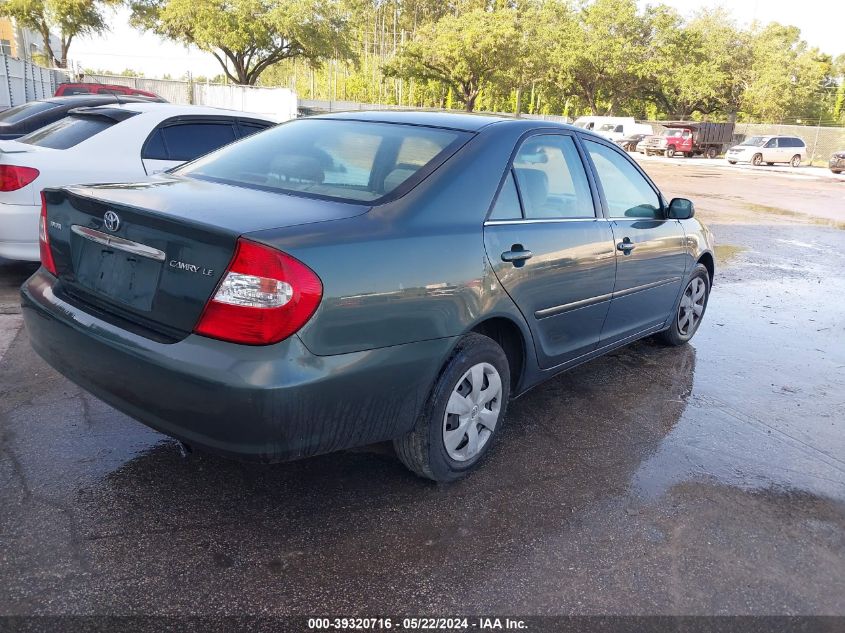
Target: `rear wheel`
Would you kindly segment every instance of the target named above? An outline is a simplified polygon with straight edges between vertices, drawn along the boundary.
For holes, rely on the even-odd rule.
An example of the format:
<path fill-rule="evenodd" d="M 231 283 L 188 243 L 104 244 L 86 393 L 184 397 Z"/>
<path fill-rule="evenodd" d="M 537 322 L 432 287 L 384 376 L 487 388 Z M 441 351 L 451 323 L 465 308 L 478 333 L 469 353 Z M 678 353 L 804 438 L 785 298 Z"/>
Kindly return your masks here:
<path fill-rule="evenodd" d="M 718 151 L 716 147 L 708 147 L 705 153 L 706 158 L 711 159 L 715 159 L 718 155 Z"/>
<path fill-rule="evenodd" d="M 699 263 L 694 270 L 681 298 L 677 311 L 669 328 L 658 335 L 664 343 L 675 346 L 684 344 L 690 340 L 697 330 L 706 310 L 710 289 L 710 280 L 707 268 Z"/>
<path fill-rule="evenodd" d="M 438 378 L 432 393 L 412 431 L 393 442 L 396 453 L 405 466 L 420 476 L 440 482 L 454 481 L 474 470 L 487 454 L 504 417 L 509 396 L 510 378 L 508 361 L 501 347 L 491 339 L 475 332 L 461 338 Z"/>
<path fill-rule="evenodd" d="M 752 161 L 751 161 L 754 166 L 759 166 L 763 163 L 762 154 L 757 153 L 752 157 Z"/>
<path fill-rule="evenodd" d="M 733 160 L 728 160 L 728 163 L 732 165 L 734 165 L 738 162 Z"/>
<path fill-rule="evenodd" d="M 831 172 L 838 175 L 839 174 L 843 172 L 841 170 L 837 170 L 831 169 Z"/>
<path fill-rule="evenodd" d="M 774 164 L 774 162 L 766 162 L 766 165 L 769 166 L 773 166 Z"/>
<path fill-rule="evenodd" d="M 790 163 L 792 167 L 799 167 L 801 164 L 801 156 L 796 154 L 791 159 Z"/>

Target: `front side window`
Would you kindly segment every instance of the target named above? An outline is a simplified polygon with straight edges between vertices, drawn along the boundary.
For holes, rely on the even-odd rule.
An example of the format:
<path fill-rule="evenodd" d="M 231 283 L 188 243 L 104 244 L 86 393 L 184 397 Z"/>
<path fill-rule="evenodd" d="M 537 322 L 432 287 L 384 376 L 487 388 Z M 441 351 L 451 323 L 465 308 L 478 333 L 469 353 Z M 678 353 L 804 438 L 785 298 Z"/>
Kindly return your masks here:
<path fill-rule="evenodd" d="M 178 170 L 177 174 L 220 181 L 230 184 L 351 201 L 369 202 L 382 198 L 406 183 L 410 183 L 444 160 L 470 137 L 469 133 L 453 130 L 396 124 L 320 119 L 299 119 L 272 128 L 261 134 L 255 135 Z"/>
<path fill-rule="evenodd" d="M 572 137 L 563 135 L 540 135 L 530 137 L 524 141 L 515 158 L 513 164 L 526 218 L 586 218 L 595 217 L 592 198 L 584 167 Z"/>
<path fill-rule="evenodd" d="M 662 218 L 660 198 L 642 174 L 629 162 L 627 158 L 611 148 L 585 139 L 585 146 L 593 162 L 609 208 L 610 218 Z"/>
<path fill-rule="evenodd" d="M 19 139 L 19 142 L 54 149 L 68 149 L 111 127 L 116 121 L 103 117 L 99 117 L 79 115 L 72 115 L 64 118 Z"/>
<path fill-rule="evenodd" d="M 755 146 L 759 147 L 764 145 L 767 139 L 766 137 L 760 136 L 753 136 L 743 141 L 740 145 L 745 146 Z"/>
<path fill-rule="evenodd" d="M 766 143 L 765 147 L 768 148 L 777 148 L 778 146 L 778 140 L 777 138 L 773 138 Z"/>

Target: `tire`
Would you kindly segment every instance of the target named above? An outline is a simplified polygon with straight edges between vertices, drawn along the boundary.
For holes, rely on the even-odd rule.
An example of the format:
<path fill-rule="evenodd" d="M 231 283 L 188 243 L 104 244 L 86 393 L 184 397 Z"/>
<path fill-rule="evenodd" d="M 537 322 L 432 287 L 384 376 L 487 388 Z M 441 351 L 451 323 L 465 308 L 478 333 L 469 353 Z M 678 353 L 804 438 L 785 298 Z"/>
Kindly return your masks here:
<path fill-rule="evenodd" d="M 766 162 L 766 165 L 769 166 L 773 166 L 774 164 L 774 162 Z"/>
<path fill-rule="evenodd" d="M 738 162 L 736 161 L 728 160 L 728 162 L 730 165 L 734 165 Z"/>
<path fill-rule="evenodd" d="M 393 442 L 397 456 L 406 467 L 419 476 L 439 482 L 450 482 L 462 478 L 478 467 L 488 453 L 505 417 L 510 390 L 510 374 L 508 361 L 502 348 L 490 338 L 476 333 L 470 333 L 461 338 L 446 362 L 413 429 Z M 497 395 L 485 402 L 481 400 L 486 389 L 495 388 L 495 376 L 498 376 L 500 385 Z M 473 434 L 477 443 L 474 452 L 471 438 Z M 447 449 L 447 441 L 456 442 Z M 465 406 L 466 414 L 461 412 Z"/>
<path fill-rule="evenodd" d="M 794 168 L 798 168 L 801 164 L 801 156 L 799 155 L 795 155 L 790 159 L 790 165 Z"/>
<path fill-rule="evenodd" d="M 761 166 L 763 161 L 762 158 L 762 154 L 757 153 L 753 156 L 751 161 L 752 165 L 757 166 Z"/>
<path fill-rule="evenodd" d="M 842 172 L 841 170 L 837 170 L 831 169 L 830 171 L 834 174 L 841 174 Z"/>
<path fill-rule="evenodd" d="M 674 313 L 670 327 L 657 335 L 660 340 L 667 345 L 678 346 L 687 343 L 695 334 L 705 314 L 710 292 L 710 280 L 707 268 L 699 263 L 694 270 L 685 287 L 684 292 Z M 693 298 L 699 288 L 703 288 L 703 294 L 698 301 Z M 687 321 L 685 315 L 692 312 L 692 322 Z M 698 306 L 700 310 L 692 309 L 692 305 Z"/>
<path fill-rule="evenodd" d="M 673 158 L 675 155 L 675 150 L 674 146 L 669 146 L 665 151 L 665 157 L 669 158 Z"/>
<path fill-rule="evenodd" d="M 706 158 L 711 160 L 717 158 L 718 154 L 718 151 L 716 147 L 710 147 L 706 148 L 705 154 Z"/>

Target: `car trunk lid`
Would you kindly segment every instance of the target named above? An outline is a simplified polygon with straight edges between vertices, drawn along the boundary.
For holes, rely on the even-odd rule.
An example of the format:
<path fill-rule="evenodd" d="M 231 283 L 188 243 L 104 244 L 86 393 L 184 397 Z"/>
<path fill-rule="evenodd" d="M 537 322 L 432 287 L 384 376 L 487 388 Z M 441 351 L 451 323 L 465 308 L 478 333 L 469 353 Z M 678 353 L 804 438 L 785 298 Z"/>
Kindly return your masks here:
<path fill-rule="evenodd" d="M 46 191 L 48 231 L 62 292 L 106 315 L 112 315 L 177 341 L 192 330 L 232 259 L 239 236 L 255 231 L 344 218 L 366 212 L 366 206 L 324 201 L 182 178 L 167 177 L 130 185 L 79 186 Z"/>

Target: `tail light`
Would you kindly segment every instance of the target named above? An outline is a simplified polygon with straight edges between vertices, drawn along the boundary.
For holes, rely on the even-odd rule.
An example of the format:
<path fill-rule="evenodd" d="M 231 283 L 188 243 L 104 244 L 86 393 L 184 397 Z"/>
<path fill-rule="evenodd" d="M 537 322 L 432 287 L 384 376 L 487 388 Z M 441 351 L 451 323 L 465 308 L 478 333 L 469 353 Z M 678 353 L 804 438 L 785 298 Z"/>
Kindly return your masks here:
<path fill-rule="evenodd" d="M 290 336 L 301 328 L 313 314 L 322 299 L 322 283 L 312 270 L 296 259 L 278 250 L 239 238 L 234 258 L 212 297 L 207 304 L 194 330 L 198 334 L 231 342 L 254 345 L 264 345 L 278 342 Z"/>
<path fill-rule="evenodd" d="M 15 191 L 24 187 L 33 182 L 40 174 L 39 170 L 34 168 L 11 165 L 0 165 L 0 191 L 5 192 Z"/>
<path fill-rule="evenodd" d="M 39 224 L 39 237 L 40 257 L 42 266 L 55 276 L 57 272 L 50 245 L 49 239 L 47 215 L 47 210 L 45 194 L 42 191 L 41 196 L 42 203 Z"/>

